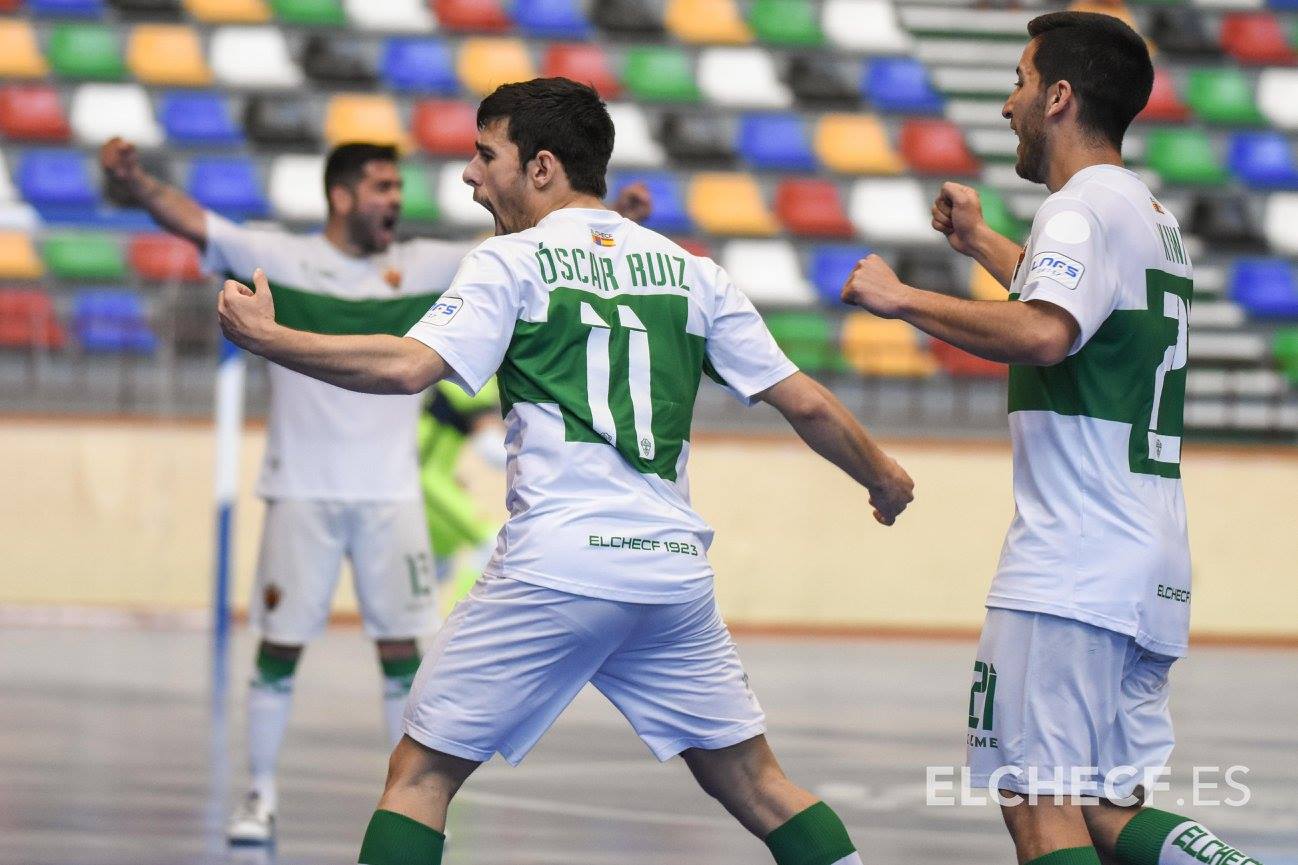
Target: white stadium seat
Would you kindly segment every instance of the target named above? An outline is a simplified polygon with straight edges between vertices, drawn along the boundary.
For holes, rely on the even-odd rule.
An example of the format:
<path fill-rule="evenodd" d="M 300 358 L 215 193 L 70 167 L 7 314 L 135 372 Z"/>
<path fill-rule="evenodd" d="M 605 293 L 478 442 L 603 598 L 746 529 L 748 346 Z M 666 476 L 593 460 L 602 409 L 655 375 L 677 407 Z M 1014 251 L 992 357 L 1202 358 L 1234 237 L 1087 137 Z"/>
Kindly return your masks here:
<path fill-rule="evenodd" d="M 21 197 L 13 185 L 4 150 L 0 147 L 0 202 L 7 202 L 17 200 Z"/>
<path fill-rule="evenodd" d="M 32 232 L 40 229 L 43 224 L 43 221 L 34 207 L 24 202 L 0 201 L 0 231 L 11 231 Z"/>
<path fill-rule="evenodd" d="M 822 10 L 822 30 L 833 45 L 846 50 L 873 53 L 905 53 L 911 48 L 912 39 L 899 25 L 891 0 L 827 0 Z"/>
<path fill-rule="evenodd" d="M 276 158 L 271 167 L 269 185 L 269 197 L 276 214 L 280 219 L 312 222 L 323 221 L 327 214 L 327 205 L 321 181 L 324 169 L 324 157 L 313 155 L 283 155 Z"/>
<path fill-rule="evenodd" d="M 1261 111 L 1273 125 L 1285 129 L 1298 129 L 1298 70 L 1290 69 L 1270 68 L 1262 71 L 1258 81 L 1257 101 Z"/>
<path fill-rule="evenodd" d="M 767 50 L 758 48 L 727 48 L 706 48 L 699 56 L 697 75 L 700 90 L 707 99 L 720 105 L 757 108 L 783 108 L 791 104 L 792 98 L 788 88 L 779 78 L 772 56 Z"/>
<path fill-rule="evenodd" d="M 720 262 L 735 284 L 760 308 L 810 305 L 815 303 L 814 293 L 803 277 L 795 250 L 788 242 L 777 240 L 735 240 L 726 244 L 721 253 Z"/>
<path fill-rule="evenodd" d="M 345 0 L 345 9 L 348 19 L 359 28 L 369 30 L 403 32 L 429 32 L 436 29 L 436 19 L 431 15 L 426 0 Z"/>
<path fill-rule="evenodd" d="M 69 122 L 76 140 L 83 144 L 96 145 L 118 135 L 143 147 L 155 147 L 163 142 L 165 135 L 154 119 L 152 107 L 145 89 L 135 84 L 112 84 L 93 83 L 80 85 L 73 94 L 69 114 Z"/>
<path fill-rule="evenodd" d="M 274 26 L 228 26 L 217 29 L 210 40 L 210 64 L 219 82 L 227 86 L 248 88 L 287 89 L 300 86 L 303 82 L 303 74 L 291 57 L 281 29 Z"/>
<path fill-rule="evenodd" d="M 1268 197 L 1265 207 L 1264 222 L 1264 231 L 1269 244 L 1274 252 L 1290 256 L 1298 256 L 1298 230 L 1294 230 L 1298 223 L 1298 193 L 1286 193 L 1274 193 Z"/>
<path fill-rule="evenodd" d="M 931 226 L 930 204 L 919 183 L 911 179 L 897 178 L 868 178 L 857 181 L 852 190 L 849 205 L 849 217 L 856 229 L 867 241 L 901 243 L 934 243 L 942 238 Z"/>
<path fill-rule="evenodd" d="M 452 222 L 463 225 L 490 228 L 494 226 L 493 218 L 484 208 L 472 200 L 472 189 L 462 181 L 462 175 L 467 163 L 462 161 L 442 165 L 438 176 L 437 189 L 438 204 L 444 217 Z"/>
<path fill-rule="evenodd" d="M 610 161 L 613 166 L 657 167 L 664 164 L 665 158 L 661 147 L 651 134 L 648 121 L 641 107 L 632 103 L 610 103 L 608 110 L 616 131 L 613 150 Z"/>

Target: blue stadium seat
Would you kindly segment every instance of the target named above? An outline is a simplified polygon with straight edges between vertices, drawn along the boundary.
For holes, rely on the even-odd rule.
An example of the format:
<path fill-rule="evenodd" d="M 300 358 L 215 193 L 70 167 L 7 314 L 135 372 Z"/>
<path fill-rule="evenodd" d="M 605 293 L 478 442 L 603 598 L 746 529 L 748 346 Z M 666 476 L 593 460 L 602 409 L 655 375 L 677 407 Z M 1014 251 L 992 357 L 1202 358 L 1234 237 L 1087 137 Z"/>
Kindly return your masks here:
<path fill-rule="evenodd" d="M 908 58 L 877 58 L 866 63 L 862 84 L 862 93 L 880 110 L 912 114 L 923 113 L 939 113 L 943 107 L 943 99 L 933 88 L 929 80 L 927 70 L 919 60 Z"/>
<path fill-rule="evenodd" d="M 512 9 L 513 18 L 526 36 L 578 40 L 589 38 L 592 31 L 578 0 L 517 0 Z"/>
<path fill-rule="evenodd" d="M 859 260 L 869 255 L 872 250 L 863 246 L 820 246 L 813 249 L 811 264 L 811 279 L 818 296 L 823 303 L 836 306 L 841 303 L 841 290 L 847 278 Z"/>
<path fill-rule="evenodd" d="M 1255 317 L 1275 319 L 1298 319 L 1298 286 L 1292 265 L 1288 261 L 1277 259 L 1239 259 L 1232 265 L 1230 283 L 1230 297 Z"/>
<path fill-rule="evenodd" d="M 1298 171 L 1289 142 L 1283 134 L 1276 132 L 1248 132 L 1234 134 L 1230 139 L 1227 163 L 1233 173 L 1251 187 L 1269 189 L 1298 188 Z"/>
<path fill-rule="evenodd" d="M 1276 10 L 1289 10 L 1298 11 L 1298 0 L 1269 0 L 1269 7 Z"/>
<path fill-rule="evenodd" d="M 23 156 L 18 172 L 18 184 L 24 199 L 39 210 L 49 208 L 61 210 L 76 209 L 92 210 L 98 204 L 98 196 L 92 183 L 85 158 L 81 152 L 74 150 L 31 150 Z"/>
<path fill-rule="evenodd" d="M 204 206 L 226 216 L 237 219 L 263 217 L 269 214 L 268 202 L 263 193 L 253 164 L 246 159 L 209 157 L 194 160 L 191 168 L 188 187 L 189 194 Z"/>
<path fill-rule="evenodd" d="M 170 142 L 185 144 L 229 144 L 241 142 L 243 135 L 231 118 L 223 97 L 219 93 L 176 91 L 164 94 L 160 111 L 161 120 Z"/>
<path fill-rule="evenodd" d="M 691 233 L 696 230 L 690 217 L 679 179 L 670 173 L 662 172 L 620 174 L 611 186 L 611 197 L 615 198 L 624 187 L 636 182 L 643 182 L 648 188 L 653 200 L 652 214 L 643 223 L 647 228 L 666 233 Z"/>
<path fill-rule="evenodd" d="M 392 38 L 385 43 L 380 68 L 382 77 L 389 87 L 398 91 L 452 95 L 458 93 L 459 85 L 452 53 L 444 42 L 430 38 Z"/>
<path fill-rule="evenodd" d="M 74 300 L 72 320 L 75 337 L 84 352 L 151 355 L 157 349 L 157 338 L 149 327 L 148 314 L 141 296 L 132 291 L 113 289 L 99 289 L 79 293 Z"/>
<path fill-rule="evenodd" d="M 97 19 L 103 16 L 104 10 L 103 0 L 27 0 L 24 10 L 34 15 L 47 16 L 93 18 Z"/>
<path fill-rule="evenodd" d="M 813 171 L 817 166 L 805 125 L 799 116 L 792 114 L 751 114 L 741 118 L 737 135 L 736 146 L 742 157 L 753 167 L 801 171 Z"/>

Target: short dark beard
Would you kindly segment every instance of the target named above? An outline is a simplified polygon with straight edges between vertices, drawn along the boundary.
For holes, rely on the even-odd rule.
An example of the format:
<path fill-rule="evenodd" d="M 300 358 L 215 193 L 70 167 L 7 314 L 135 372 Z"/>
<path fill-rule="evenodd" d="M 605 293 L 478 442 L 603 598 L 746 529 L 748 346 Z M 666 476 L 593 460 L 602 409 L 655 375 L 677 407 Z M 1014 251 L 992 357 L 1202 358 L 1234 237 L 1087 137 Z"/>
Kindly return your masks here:
<path fill-rule="evenodd" d="M 384 251 L 377 242 L 371 229 L 371 223 L 369 219 L 358 212 L 354 211 L 345 217 L 347 234 L 351 241 L 366 255 L 373 255 Z"/>
<path fill-rule="evenodd" d="M 1044 92 L 1019 119 L 1017 133 L 1022 146 L 1022 153 L 1015 166 L 1017 174 L 1024 179 L 1034 183 L 1045 183 L 1047 171 L 1046 144 L 1044 126 L 1045 96 Z"/>

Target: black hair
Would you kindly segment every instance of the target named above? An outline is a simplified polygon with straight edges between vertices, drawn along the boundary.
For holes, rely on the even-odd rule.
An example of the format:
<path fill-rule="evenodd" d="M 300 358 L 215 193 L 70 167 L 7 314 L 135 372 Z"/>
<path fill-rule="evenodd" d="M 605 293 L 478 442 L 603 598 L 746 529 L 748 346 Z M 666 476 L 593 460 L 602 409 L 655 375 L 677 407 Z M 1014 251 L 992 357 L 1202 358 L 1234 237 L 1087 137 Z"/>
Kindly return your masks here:
<path fill-rule="evenodd" d="M 372 161 L 379 161 L 396 163 L 398 159 L 398 152 L 395 146 L 383 144 L 365 143 L 344 143 L 333 148 L 327 156 L 324 172 L 324 185 L 327 202 L 329 198 L 329 192 L 336 184 L 353 188 L 364 175 L 365 165 Z"/>
<path fill-rule="evenodd" d="M 1033 62 L 1045 88 L 1065 79 L 1079 97 L 1079 122 L 1085 128 L 1100 135 L 1119 149 L 1128 126 L 1147 104 L 1153 85 L 1154 72 L 1147 45 L 1140 35 L 1120 19 L 1105 14 L 1067 11 L 1044 14 L 1031 20 L 1026 28 L 1037 44 Z"/>
<path fill-rule="evenodd" d="M 604 103 L 593 88 L 558 76 L 502 85 L 481 102 L 477 112 L 477 123 L 479 130 L 499 119 L 507 119 L 507 138 L 518 147 L 520 165 L 527 165 L 542 149 L 552 152 L 562 164 L 573 190 L 603 198 L 607 192 L 606 173 L 614 142 L 614 126 Z"/>

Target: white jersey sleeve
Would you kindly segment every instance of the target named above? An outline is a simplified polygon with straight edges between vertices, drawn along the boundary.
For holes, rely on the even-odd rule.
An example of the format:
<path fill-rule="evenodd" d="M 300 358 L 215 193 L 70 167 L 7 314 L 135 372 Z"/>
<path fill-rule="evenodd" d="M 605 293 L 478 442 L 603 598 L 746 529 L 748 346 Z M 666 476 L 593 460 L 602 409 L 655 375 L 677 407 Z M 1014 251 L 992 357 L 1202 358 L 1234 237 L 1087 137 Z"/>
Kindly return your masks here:
<path fill-rule="evenodd" d="M 798 371 L 779 347 L 752 303 L 732 282 L 724 270 L 718 268 L 714 311 L 707 331 L 706 348 L 707 362 L 715 378 L 726 386 L 744 405 L 752 405 L 754 396 Z"/>
<path fill-rule="evenodd" d="M 510 344 L 521 309 L 520 292 L 507 264 L 497 251 L 479 248 L 465 257 L 447 291 L 411 329 L 407 335 L 434 349 L 451 368 L 452 373 L 448 378 L 475 396 L 499 367 Z"/>
<path fill-rule="evenodd" d="M 254 229 L 239 225 L 209 210 L 206 219 L 206 244 L 201 264 L 206 272 L 219 276 L 229 273 L 243 279 L 250 279 L 254 268 L 266 267 L 269 261 L 278 260 L 283 257 L 286 238 L 292 237 L 276 229 Z"/>
<path fill-rule="evenodd" d="M 1080 334 L 1070 350 L 1070 355 L 1079 352 L 1114 309 L 1119 295 L 1119 284 L 1111 278 L 1106 256 L 1104 236 L 1095 212 L 1089 205 L 1073 197 L 1054 197 L 1041 208 L 1034 221 L 1030 248 L 1022 266 L 1028 268 L 1019 299 L 1023 301 L 1036 300 L 1052 303 L 1066 310 L 1078 324 Z"/>

